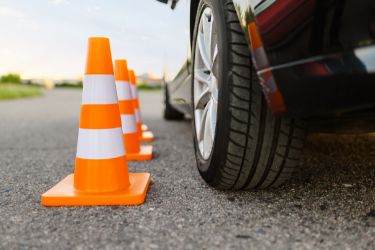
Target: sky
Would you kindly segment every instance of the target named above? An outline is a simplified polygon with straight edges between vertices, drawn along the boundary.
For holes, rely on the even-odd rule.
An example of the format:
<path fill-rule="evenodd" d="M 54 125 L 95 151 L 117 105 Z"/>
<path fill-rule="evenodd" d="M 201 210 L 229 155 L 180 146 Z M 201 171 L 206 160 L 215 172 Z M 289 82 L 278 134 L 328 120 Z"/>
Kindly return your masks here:
<path fill-rule="evenodd" d="M 129 67 L 134 68 L 138 74 L 149 73 L 159 78 L 165 70 L 170 78 L 178 71 L 186 58 L 188 47 L 188 14 L 186 1 L 181 1 L 178 7 L 173 11 L 167 6 L 154 0 L 0 0 L 0 75 L 10 72 L 19 73 L 24 79 L 78 79 L 83 76 L 87 45 L 87 38 L 93 36 L 105 36 L 111 38 L 112 58 L 124 58 L 128 60 Z"/>

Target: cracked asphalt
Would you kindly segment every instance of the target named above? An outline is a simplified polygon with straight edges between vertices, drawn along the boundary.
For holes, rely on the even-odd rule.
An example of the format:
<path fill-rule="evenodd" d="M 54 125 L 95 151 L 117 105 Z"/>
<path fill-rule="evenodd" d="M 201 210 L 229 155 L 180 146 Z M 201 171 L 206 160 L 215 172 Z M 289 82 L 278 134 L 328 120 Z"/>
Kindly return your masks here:
<path fill-rule="evenodd" d="M 150 162 L 129 163 L 130 171 L 149 171 L 152 176 L 152 182 L 144 205 L 137 207 L 76 207 L 46 208 L 40 205 L 40 195 L 74 170 L 74 162 L 81 91 L 77 90 L 54 90 L 45 92 L 44 97 L 40 98 L 0 102 L 0 249 L 89 249 L 93 248 L 116 249 L 352 249 L 375 249 L 375 134 L 355 136 L 314 134 L 308 137 L 299 167 L 292 180 L 280 188 L 272 190 L 245 192 L 225 192 L 212 189 L 203 182 L 196 170 L 191 136 L 190 121 L 166 122 L 161 117 L 161 95 L 157 92 L 141 92 L 142 110 L 145 122 L 158 138 L 154 141 L 155 159 Z"/>

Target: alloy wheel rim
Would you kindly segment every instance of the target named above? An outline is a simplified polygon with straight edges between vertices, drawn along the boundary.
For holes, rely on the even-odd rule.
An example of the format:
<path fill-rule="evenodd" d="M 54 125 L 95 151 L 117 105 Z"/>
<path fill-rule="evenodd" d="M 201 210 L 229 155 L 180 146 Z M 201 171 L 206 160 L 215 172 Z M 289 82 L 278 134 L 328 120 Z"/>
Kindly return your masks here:
<path fill-rule="evenodd" d="M 217 34 L 212 9 L 207 6 L 203 11 L 199 22 L 195 53 L 194 70 L 194 110 L 196 134 L 199 149 L 202 157 L 206 160 L 210 157 L 213 147 L 217 122 L 218 93 L 217 62 L 218 53 Z"/>

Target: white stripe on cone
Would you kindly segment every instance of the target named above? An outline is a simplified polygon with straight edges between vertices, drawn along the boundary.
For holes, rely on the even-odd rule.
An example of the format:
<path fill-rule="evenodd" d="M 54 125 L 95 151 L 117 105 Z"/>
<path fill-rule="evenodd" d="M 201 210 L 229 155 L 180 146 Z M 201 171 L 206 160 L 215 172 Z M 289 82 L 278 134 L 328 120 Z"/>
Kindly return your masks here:
<path fill-rule="evenodd" d="M 131 92 L 133 99 L 137 99 L 138 97 L 138 93 L 137 86 L 133 84 L 131 84 Z"/>
<path fill-rule="evenodd" d="M 123 81 L 119 81 L 117 80 L 116 82 L 116 86 L 118 98 L 118 100 L 130 100 L 132 99 L 131 88 L 131 84 L 129 82 Z"/>
<path fill-rule="evenodd" d="M 141 122 L 141 118 L 139 109 L 134 109 L 135 117 L 136 118 L 136 122 Z"/>
<path fill-rule="evenodd" d="M 117 96 L 116 89 L 114 85 L 114 79 L 113 75 L 85 75 L 84 79 L 83 88 L 82 100 L 82 104 L 117 104 Z M 108 87 L 112 85 L 114 87 Z"/>
<path fill-rule="evenodd" d="M 77 147 L 77 157 L 84 159 L 108 159 L 120 157 L 126 155 L 124 147 L 122 128 L 102 129 L 81 129 L 80 127 L 79 131 Z"/>
<path fill-rule="evenodd" d="M 261 48 L 252 49 L 253 56 L 255 60 L 256 68 L 259 70 L 268 67 L 269 65 L 266 53 L 263 47 L 259 47 Z"/>
<path fill-rule="evenodd" d="M 121 117 L 122 125 L 122 129 L 124 134 L 136 133 L 137 132 L 136 121 L 135 115 L 123 115 L 122 113 Z"/>

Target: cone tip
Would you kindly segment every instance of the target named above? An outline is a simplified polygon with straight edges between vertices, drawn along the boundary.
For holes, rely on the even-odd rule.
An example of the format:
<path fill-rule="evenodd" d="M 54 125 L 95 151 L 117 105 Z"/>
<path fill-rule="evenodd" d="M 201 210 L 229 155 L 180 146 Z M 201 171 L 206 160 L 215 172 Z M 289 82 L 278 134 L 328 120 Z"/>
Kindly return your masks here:
<path fill-rule="evenodd" d="M 127 60 L 123 59 L 116 59 L 115 62 L 115 79 L 119 81 L 129 81 L 129 74 L 127 64 Z"/>
<path fill-rule="evenodd" d="M 122 63 L 123 65 L 123 63 L 127 64 L 127 60 L 126 59 L 118 58 L 120 59 L 115 59 L 115 62 Z"/>
<path fill-rule="evenodd" d="M 88 40 L 88 45 L 87 58 L 85 74 L 113 74 L 113 68 L 111 52 L 110 46 L 110 42 L 109 38 L 103 37 L 90 37 Z"/>
<path fill-rule="evenodd" d="M 96 41 L 94 40 L 103 41 L 108 41 L 109 43 L 109 38 L 100 36 L 96 36 L 94 37 L 89 37 L 88 40 L 91 41 Z"/>
<path fill-rule="evenodd" d="M 135 85 L 136 83 L 135 73 L 133 69 L 130 69 L 129 72 L 129 77 L 130 83 Z"/>

